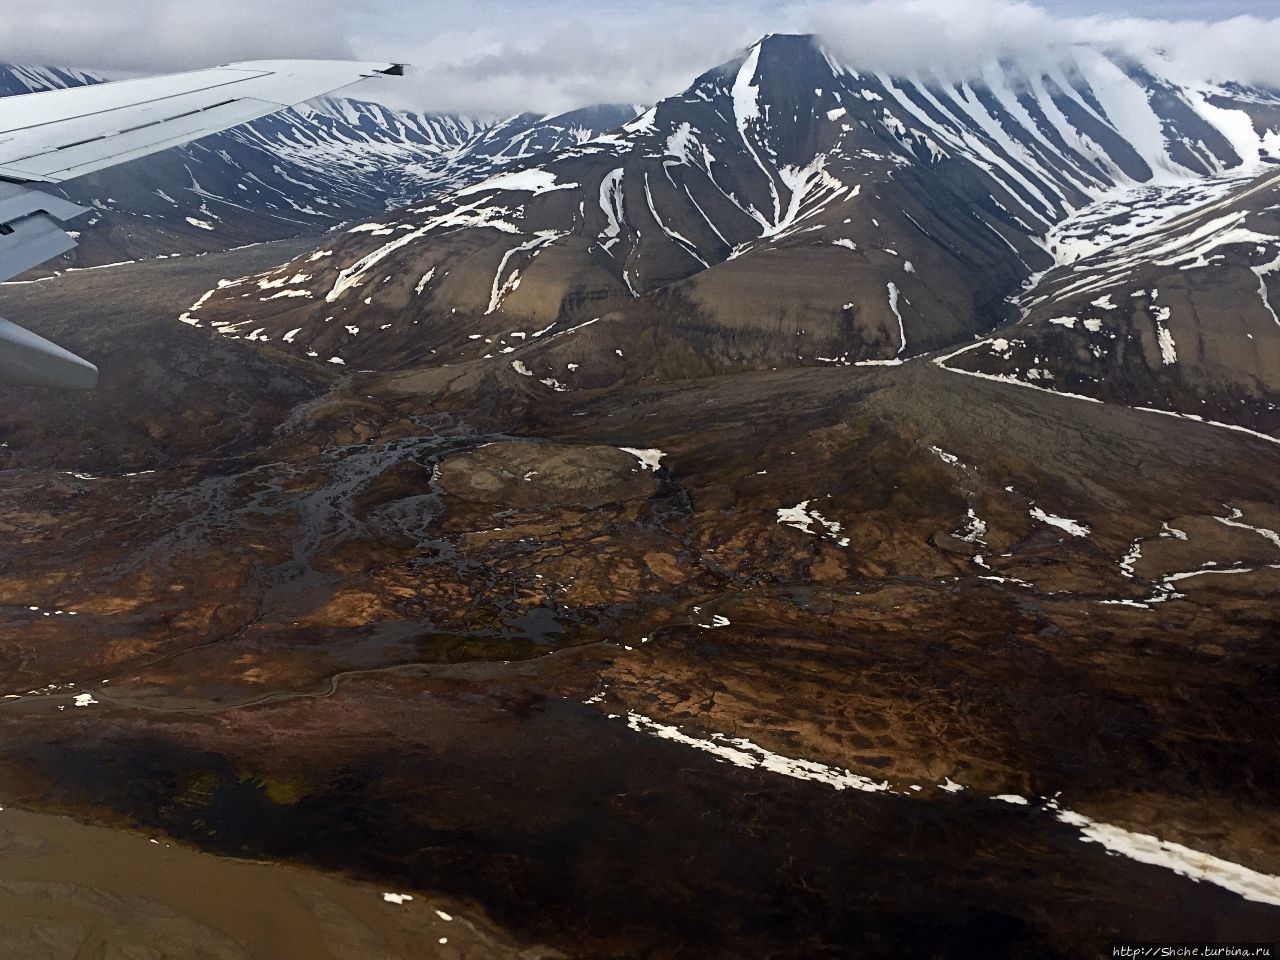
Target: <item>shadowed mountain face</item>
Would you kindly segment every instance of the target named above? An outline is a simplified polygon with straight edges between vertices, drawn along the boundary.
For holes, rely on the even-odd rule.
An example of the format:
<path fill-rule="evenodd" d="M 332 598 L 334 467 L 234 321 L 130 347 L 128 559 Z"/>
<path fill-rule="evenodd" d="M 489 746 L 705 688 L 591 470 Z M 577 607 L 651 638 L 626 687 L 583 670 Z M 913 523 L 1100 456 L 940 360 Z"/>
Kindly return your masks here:
<path fill-rule="evenodd" d="M 1048 71 L 997 63 L 969 83 L 870 75 L 834 61 L 811 38 L 772 36 L 635 118 L 623 107 L 509 120 L 478 132 L 443 165 L 411 172 L 437 193 L 329 236 L 118 266 L 0 287 L 0 312 L 100 364 L 101 388 L 93 395 L 4 390 L 0 412 L 0 798 L 178 839 L 221 854 L 298 861 L 441 904 L 499 956 L 600 958 L 1108 957 L 1113 941 L 1273 941 L 1280 937 L 1280 626 L 1280 329 L 1271 285 L 1280 253 L 1273 151 L 1280 146 L 1280 98 L 1236 85 L 1188 88 L 1082 48 Z M 0 912 L 23 936 L 58 928 L 25 887 Z M 322 140 L 328 115 L 364 108 L 330 103 L 261 149 Z M 339 923 L 328 907 L 315 915 L 340 932 L 380 928 L 358 909 Z M 440 956 L 483 948 L 449 936 Z M 104 903 L 75 876 L 78 904 Z M 176 904 L 205 924 L 220 911 Z M 334 958 L 375 955 L 365 941 Z"/>

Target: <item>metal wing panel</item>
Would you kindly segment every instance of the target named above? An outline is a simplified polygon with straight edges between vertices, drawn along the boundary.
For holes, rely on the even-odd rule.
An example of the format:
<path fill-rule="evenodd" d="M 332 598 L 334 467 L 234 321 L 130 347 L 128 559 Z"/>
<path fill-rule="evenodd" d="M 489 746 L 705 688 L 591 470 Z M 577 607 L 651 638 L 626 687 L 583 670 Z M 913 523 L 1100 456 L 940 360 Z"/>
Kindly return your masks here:
<path fill-rule="evenodd" d="M 38 213 L 46 213 L 61 221 L 67 221 L 88 212 L 88 209 L 63 198 L 36 189 L 0 182 L 0 225 L 6 225 L 22 217 Z M 0 277 L 0 281 L 8 278 Z"/>
<path fill-rule="evenodd" d="M 0 115 L 0 130 L 6 132 L 34 127 L 55 125 L 70 120 L 161 101 L 185 95 L 208 95 L 220 87 L 263 75 L 265 71 L 246 72 L 222 67 L 170 75 L 100 83 L 4 98 L 3 111 Z M 213 103 L 233 97 L 214 95 L 206 102 Z"/>
<path fill-rule="evenodd" d="M 27 187 L 0 182 L 0 282 L 6 281 L 36 266 L 73 249 L 77 244 L 59 225 L 58 221 L 64 221 L 86 213 L 87 209 L 60 198 Z"/>
<path fill-rule="evenodd" d="M 97 385 L 98 371 L 95 366 L 45 339 L 0 317 L 0 384 L 55 387 L 69 389 L 91 390 Z"/>
<path fill-rule="evenodd" d="M 364 63 L 341 61 L 301 60 L 280 60 L 276 61 L 256 61 L 230 64 L 217 69 L 248 74 L 258 71 L 263 75 L 246 77 L 236 85 L 236 95 L 275 103 L 280 107 L 293 106 L 336 91 L 360 80 L 380 75 L 399 75 L 403 73 L 403 65 L 390 63 Z"/>
<path fill-rule="evenodd" d="M 0 282 L 4 282 L 75 248 L 78 244 L 52 218 L 43 214 L 36 214 L 6 226 L 10 232 L 0 235 Z"/>
<path fill-rule="evenodd" d="M 85 137 L 86 142 L 78 142 L 69 136 L 67 142 L 72 145 L 53 151 L 42 150 L 29 136 L 14 138 L 13 147 L 15 152 L 33 151 L 31 156 L 0 165 L 0 176 L 22 181 L 62 182 L 141 157 L 268 115 L 280 109 L 278 105 L 254 100 L 239 100 L 218 106 L 203 109 L 184 117 L 154 122 L 142 128 L 103 137 Z M 68 122 L 83 127 L 86 120 Z M 7 153 L 10 145 L 3 144 L 0 150 Z"/>
<path fill-rule="evenodd" d="M 266 61 L 241 63 L 165 77 L 139 79 L 0 99 L 0 178 L 61 182 L 198 138 L 332 92 L 370 76 L 397 72 L 395 64 L 334 61 Z"/>

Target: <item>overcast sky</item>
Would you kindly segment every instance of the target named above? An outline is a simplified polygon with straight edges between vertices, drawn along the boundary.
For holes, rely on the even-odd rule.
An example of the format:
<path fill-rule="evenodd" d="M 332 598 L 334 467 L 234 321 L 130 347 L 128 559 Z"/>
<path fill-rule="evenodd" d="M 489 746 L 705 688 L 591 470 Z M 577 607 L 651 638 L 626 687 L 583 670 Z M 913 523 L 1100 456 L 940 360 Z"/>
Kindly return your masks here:
<path fill-rule="evenodd" d="M 67 65 L 111 71 L 160 72 L 244 59 L 283 57 L 349 57 L 410 62 L 415 69 L 405 81 L 369 81 L 355 94 L 417 109 L 507 114 L 527 109 L 552 112 L 604 101 L 646 103 L 682 90 L 695 75 L 732 56 L 766 32 L 815 32 L 850 65 L 891 71 L 938 67 L 961 73 L 996 55 L 1045 56 L 1062 43 L 1088 41 L 1136 49 L 1161 48 L 1187 76 L 1280 84 L 1280 0 L 776 0 L 159 0 L 0 0 L 0 61 Z"/>

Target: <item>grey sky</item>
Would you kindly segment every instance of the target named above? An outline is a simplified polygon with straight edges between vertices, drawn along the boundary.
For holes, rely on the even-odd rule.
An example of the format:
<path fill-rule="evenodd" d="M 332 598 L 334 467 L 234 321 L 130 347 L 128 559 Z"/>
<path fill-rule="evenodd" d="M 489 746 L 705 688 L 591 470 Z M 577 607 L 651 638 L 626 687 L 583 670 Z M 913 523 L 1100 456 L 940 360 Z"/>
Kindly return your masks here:
<path fill-rule="evenodd" d="M 1280 16 L 1276 0 L 1135 0 L 1128 2 L 1121 0 L 1046 0 L 1041 5 L 1057 13 L 1073 16 L 1088 15 L 1109 15 L 1138 16 L 1148 18 L 1218 20 L 1238 16 L 1254 16 L 1266 19 Z"/>
<path fill-rule="evenodd" d="M 1100 42 L 1130 48 L 1162 48 L 1189 78 L 1225 77 L 1280 84 L 1280 0 L 878 0 L 373 0 L 43 0 L 38 4 L 0 4 L 0 60 L 63 64 L 116 71 L 157 72 L 243 59 L 290 56 L 403 60 L 415 65 L 413 76 L 402 82 L 368 82 L 358 94 L 419 109 L 503 113 L 526 109 L 552 112 L 600 101 L 648 102 L 681 90 L 698 73 L 728 58 L 766 32 L 816 32 L 849 63 L 868 69 L 905 70 L 927 68 L 963 72 L 996 55 L 1042 56 L 1063 42 Z"/>

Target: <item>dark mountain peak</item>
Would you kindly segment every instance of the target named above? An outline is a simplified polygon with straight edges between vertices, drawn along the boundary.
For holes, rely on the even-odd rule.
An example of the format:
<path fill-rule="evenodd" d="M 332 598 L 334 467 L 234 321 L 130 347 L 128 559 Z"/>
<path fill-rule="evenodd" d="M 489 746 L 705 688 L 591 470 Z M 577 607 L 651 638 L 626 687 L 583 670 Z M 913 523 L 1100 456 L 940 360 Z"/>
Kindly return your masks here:
<path fill-rule="evenodd" d="M 820 95 L 821 84 L 828 87 L 835 74 L 831 61 L 815 36 L 808 35 L 769 34 L 749 50 L 747 63 L 755 56 L 755 77 L 763 89 L 788 90 L 806 94 L 811 98 Z"/>
<path fill-rule="evenodd" d="M 810 34 L 766 34 L 739 54 L 715 69 L 723 74 L 736 74 L 746 63 L 752 63 L 761 76 L 780 75 L 791 75 L 813 71 L 830 73 L 830 64 L 818 37 Z"/>
<path fill-rule="evenodd" d="M 815 53 L 821 56 L 822 50 L 818 36 L 811 34 L 768 33 L 761 37 L 750 49 L 759 47 L 763 56 L 801 57 Z"/>
<path fill-rule="evenodd" d="M 560 115 L 554 119 L 560 123 L 598 130 L 609 130 L 621 125 L 635 116 L 640 111 L 632 104 L 603 103 L 580 108 Z"/>
<path fill-rule="evenodd" d="M 696 79 L 690 90 L 696 89 L 734 78 L 749 64 L 753 75 L 768 80 L 776 76 L 794 76 L 815 73 L 831 73 L 830 63 L 817 37 L 809 34 L 771 34 L 765 35 L 730 59 L 708 70 Z"/>

